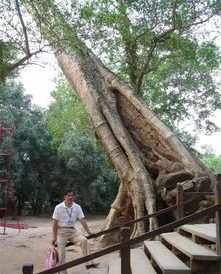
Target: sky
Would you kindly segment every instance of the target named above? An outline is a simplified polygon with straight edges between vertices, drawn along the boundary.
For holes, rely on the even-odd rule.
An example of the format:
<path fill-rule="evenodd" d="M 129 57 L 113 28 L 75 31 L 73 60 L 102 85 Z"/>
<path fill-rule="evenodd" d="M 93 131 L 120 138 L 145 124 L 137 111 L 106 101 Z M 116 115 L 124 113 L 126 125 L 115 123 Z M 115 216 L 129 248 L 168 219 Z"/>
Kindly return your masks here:
<path fill-rule="evenodd" d="M 47 108 L 52 101 L 50 94 L 55 87 L 55 79 L 59 72 L 58 67 L 56 64 L 56 60 L 52 54 L 42 54 L 40 59 L 35 60 L 35 64 L 26 66 L 20 71 L 20 75 L 19 79 L 23 85 L 25 89 L 25 94 L 31 94 L 33 98 L 33 103 L 42 107 Z"/>
<path fill-rule="evenodd" d="M 40 60 L 35 61 L 39 64 L 26 66 L 21 72 L 20 80 L 23 84 L 25 89 L 25 94 L 31 94 L 33 98 L 33 103 L 45 108 L 47 108 L 52 101 L 51 93 L 55 87 L 55 79 L 60 71 L 56 63 L 55 57 L 51 54 L 45 54 L 40 57 Z M 209 136 L 198 133 L 200 132 L 195 132 L 199 139 L 196 144 L 195 148 L 202 152 L 203 152 L 202 147 L 206 145 L 212 148 L 213 152 L 218 155 L 221 155 L 221 132 L 216 132 Z M 221 130 L 221 111 L 216 111 L 212 119 Z"/>

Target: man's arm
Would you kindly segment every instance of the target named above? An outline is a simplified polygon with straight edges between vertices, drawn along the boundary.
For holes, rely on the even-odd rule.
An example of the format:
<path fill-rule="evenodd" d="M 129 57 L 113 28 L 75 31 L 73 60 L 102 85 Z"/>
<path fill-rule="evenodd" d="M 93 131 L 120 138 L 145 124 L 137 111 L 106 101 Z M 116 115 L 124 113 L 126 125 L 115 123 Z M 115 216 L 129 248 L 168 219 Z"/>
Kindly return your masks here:
<path fill-rule="evenodd" d="M 86 218 L 81 218 L 80 221 L 81 224 L 85 230 L 89 235 L 92 234 L 89 228 L 87 223 Z"/>
<path fill-rule="evenodd" d="M 58 221 L 55 219 L 53 219 L 52 230 L 53 236 L 52 241 L 53 246 L 57 240 L 57 236 L 58 226 Z"/>

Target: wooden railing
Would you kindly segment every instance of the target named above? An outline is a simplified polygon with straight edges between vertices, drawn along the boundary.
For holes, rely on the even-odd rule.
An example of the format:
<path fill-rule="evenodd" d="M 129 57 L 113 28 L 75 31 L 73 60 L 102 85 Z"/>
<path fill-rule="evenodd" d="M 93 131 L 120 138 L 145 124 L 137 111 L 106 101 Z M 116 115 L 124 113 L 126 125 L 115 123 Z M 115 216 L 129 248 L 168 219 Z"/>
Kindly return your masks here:
<path fill-rule="evenodd" d="M 177 211 L 177 215 L 178 219 L 184 217 L 184 208 L 185 204 L 184 193 L 186 197 L 187 196 L 195 196 L 190 200 L 194 201 L 198 199 L 198 200 L 202 200 L 202 196 L 203 197 L 207 195 L 215 195 L 215 192 L 198 192 L 184 191 L 184 185 L 186 184 L 181 183 L 177 183 L 177 192 L 176 199 Z"/>
<path fill-rule="evenodd" d="M 216 229 L 217 233 L 216 242 L 216 246 L 217 254 L 221 256 L 221 190 L 221 182 L 217 182 L 215 192 L 215 205 L 209 207 L 203 210 L 193 214 L 184 217 L 184 205 L 189 203 L 196 199 L 192 199 L 184 202 L 182 190 L 179 184 L 178 185 L 177 203 L 175 205 L 155 213 L 156 214 L 151 214 L 139 219 L 125 223 L 123 226 L 117 226 L 110 229 L 93 234 L 90 238 L 99 236 L 105 233 L 109 233 L 115 230 L 120 229 L 121 241 L 120 243 L 101 250 L 92 254 L 85 256 L 55 267 L 51 269 L 42 271 L 36 274 L 53 274 L 87 262 L 118 250 L 121 256 L 121 274 L 131 274 L 130 257 L 130 252 L 131 246 L 142 242 L 145 240 L 153 238 L 163 233 L 172 231 L 173 229 L 177 228 L 182 225 L 195 221 L 205 216 L 212 216 L 216 212 Z M 129 226 L 139 221 L 143 221 L 155 216 L 159 216 L 160 215 L 177 208 L 179 220 L 173 222 L 162 226 L 157 229 L 132 239 L 130 239 L 130 228 Z M 27 264 L 23 266 L 23 274 L 33 274 L 33 264 Z M 201 195 L 205 195 L 205 193 L 200 193 Z M 208 193 L 211 195 L 211 192 Z"/>
<path fill-rule="evenodd" d="M 159 216 L 169 212 L 173 210 L 178 209 L 178 197 L 175 205 L 171 206 L 156 212 L 156 213 L 146 215 L 140 218 L 138 218 L 134 220 L 126 222 L 123 223 L 125 224 L 115 226 L 109 229 L 105 230 L 92 234 L 86 237 L 89 239 L 95 238 L 100 236 L 104 234 L 110 233 L 114 231 L 119 230 L 123 227 L 129 227 L 140 221 L 145 221 L 153 217 Z M 200 197 L 193 197 L 195 198 L 191 198 L 183 202 L 182 206 L 185 206 L 192 203 L 194 201 L 203 199 Z M 211 191 L 210 194 L 212 193 Z M 202 193 L 201 194 L 202 196 Z M 180 204 L 180 201 L 179 202 Z"/>

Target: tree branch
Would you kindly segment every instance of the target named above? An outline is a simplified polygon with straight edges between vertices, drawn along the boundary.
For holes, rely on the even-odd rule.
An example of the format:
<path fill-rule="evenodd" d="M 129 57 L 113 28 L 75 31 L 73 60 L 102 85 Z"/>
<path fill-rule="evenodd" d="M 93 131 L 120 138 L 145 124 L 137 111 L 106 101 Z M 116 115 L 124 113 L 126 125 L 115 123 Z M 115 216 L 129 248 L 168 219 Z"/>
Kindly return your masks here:
<path fill-rule="evenodd" d="M 30 58 L 30 53 L 31 55 L 30 50 L 28 36 L 26 27 L 22 16 L 18 0 L 15 0 L 15 3 L 16 9 L 18 13 L 18 15 L 22 28 L 25 40 L 24 43 L 25 41 L 25 51 L 27 58 Z"/>
<path fill-rule="evenodd" d="M 150 64 L 154 51 L 158 44 L 159 43 L 166 40 L 167 39 L 169 39 L 169 34 L 172 33 L 177 30 L 182 31 L 191 27 L 199 25 L 209 21 L 215 14 L 212 13 L 211 15 L 197 22 L 193 22 L 184 24 L 179 24 L 179 26 L 176 22 L 176 15 L 177 1 L 175 1 L 172 12 L 172 27 L 169 29 L 160 34 L 156 37 L 154 37 L 152 41 L 152 45 L 149 50 L 149 52 L 147 56 L 147 59 L 140 71 L 140 73 L 137 82 L 137 89 L 139 92 L 141 88 L 143 83 L 143 79 L 144 75 L 151 71 Z M 145 32 L 142 34 L 138 36 L 141 37 L 145 34 Z"/>
<path fill-rule="evenodd" d="M 22 58 L 13 64 L 9 64 L 7 67 L 6 75 L 10 74 L 11 72 L 20 66 L 24 65 L 25 62 L 33 56 L 38 54 L 38 53 L 42 52 L 42 49 L 40 49 L 31 53 L 30 51 L 29 55 L 26 55 Z"/>
<path fill-rule="evenodd" d="M 130 79 L 132 85 L 136 90 L 137 74 L 137 42 L 136 37 L 133 36 L 133 32 L 129 29 L 132 24 L 126 12 L 123 12 L 123 25 L 127 27 L 127 31 L 125 34 L 125 28 L 122 32 L 121 28 L 119 28 L 119 31 L 122 37 L 123 43 L 124 41 L 126 55 L 127 59 L 128 67 L 128 71 Z M 126 5 L 126 4 L 124 0 L 118 0 L 119 6 Z"/>

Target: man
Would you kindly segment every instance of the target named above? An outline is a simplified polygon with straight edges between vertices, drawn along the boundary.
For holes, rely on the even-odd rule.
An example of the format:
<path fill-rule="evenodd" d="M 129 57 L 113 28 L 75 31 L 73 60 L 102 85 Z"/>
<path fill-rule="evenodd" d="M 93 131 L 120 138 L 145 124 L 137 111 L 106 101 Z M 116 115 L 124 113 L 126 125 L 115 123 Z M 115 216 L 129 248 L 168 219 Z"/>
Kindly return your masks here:
<path fill-rule="evenodd" d="M 89 255 L 89 247 L 87 239 L 80 231 L 75 228 L 75 224 L 78 219 L 89 236 L 91 232 L 89 228 L 83 212 L 81 206 L 74 202 L 75 194 L 73 191 L 69 190 L 64 193 L 64 201 L 60 203 L 55 207 L 54 212 L 52 217 L 53 219 L 53 223 L 52 227 L 53 233 L 53 238 L 52 243 L 53 245 L 57 242 L 59 257 L 59 263 L 61 264 L 65 263 L 65 248 L 67 241 L 71 241 L 75 244 L 80 244 L 82 250 L 83 256 Z M 90 262 L 90 265 L 86 265 L 87 268 L 95 266 L 96 265 Z M 64 271 L 60 274 L 67 274 L 67 271 Z"/>

